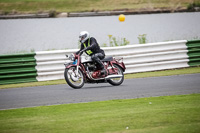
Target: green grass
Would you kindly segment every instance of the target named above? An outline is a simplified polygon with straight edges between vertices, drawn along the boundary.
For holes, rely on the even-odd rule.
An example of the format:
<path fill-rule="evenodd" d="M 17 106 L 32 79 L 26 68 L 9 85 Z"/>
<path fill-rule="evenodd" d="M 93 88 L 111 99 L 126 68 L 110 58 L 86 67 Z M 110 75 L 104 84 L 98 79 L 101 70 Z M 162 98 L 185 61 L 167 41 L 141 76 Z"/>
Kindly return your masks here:
<path fill-rule="evenodd" d="M 126 79 L 137 78 L 154 77 L 165 76 L 178 75 L 187 74 L 200 73 L 200 66 L 198 66 L 196 67 L 183 68 L 168 70 L 161 71 L 145 72 L 141 73 L 129 74 L 125 75 L 125 77 Z"/>
<path fill-rule="evenodd" d="M 200 94 L 190 94 L 192 95 L 169 96 L 155 97 L 134 99 L 118 100 L 114 100 L 98 102 L 71 104 L 48 106 L 44 106 L 31 108 L 27 108 L 8 110 L 0 110 L 0 132 L 9 133 L 36 133 L 40 132 L 65 133 L 153 133 L 151 132 L 160 133 L 198 133 L 200 130 L 200 103 L 199 105 L 200 98 Z"/>
<path fill-rule="evenodd" d="M 200 68 L 199 66 L 197 67 L 192 67 L 179 69 L 169 70 L 161 71 L 147 72 L 131 74 L 127 74 L 125 75 L 125 79 L 138 78 L 152 77 L 165 76 L 178 75 L 185 74 L 200 73 Z M 15 88 L 25 87 L 40 86 L 50 85 L 61 84 L 66 84 L 66 81 L 64 80 L 55 80 L 53 81 L 37 82 L 24 83 L 14 84 L 4 85 L 0 85 L 0 89 Z"/>
<path fill-rule="evenodd" d="M 131 10 L 145 9 L 162 8 L 166 8 L 174 10 L 174 9 L 179 8 L 187 8 L 188 5 L 192 4 L 193 1 L 189 0 L 138 0 L 84 0 L 86 1 L 78 0 L 0 0 L 0 11 L 4 12 L 6 14 L 11 12 L 30 13 L 34 13 L 54 10 L 58 12 L 74 12 L 95 11 L 116 10 L 128 9 Z"/>

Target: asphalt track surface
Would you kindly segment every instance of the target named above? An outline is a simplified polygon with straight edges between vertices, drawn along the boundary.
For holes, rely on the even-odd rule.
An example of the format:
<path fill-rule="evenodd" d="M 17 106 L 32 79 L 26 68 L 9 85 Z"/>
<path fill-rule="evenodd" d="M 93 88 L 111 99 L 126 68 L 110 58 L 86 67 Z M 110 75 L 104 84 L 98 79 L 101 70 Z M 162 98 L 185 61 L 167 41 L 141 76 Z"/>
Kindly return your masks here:
<path fill-rule="evenodd" d="M 88 102 L 97 101 L 101 101 L 117 99 L 129 99 L 147 97 L 152 97 L 174 95 L 191 94 L 196 93 L 200 93 L 200 74 L 188 74 L 186 75 L 167 76 L 161 77 L 155 77 L 132 79 L 126 79 L 122 85 L 118 86 L 113 86 L 107 83 L 99 84 L 85 84 L 83 88 L 79 89 L 74 89 L 70 88 L 67 84 L 56 85 L 33 87 L 18 88 L 6 89 L 0 89 L 0 110 L 18 108 L 30 107 L 52 105 L 64 104 L 75 103 Z"/>

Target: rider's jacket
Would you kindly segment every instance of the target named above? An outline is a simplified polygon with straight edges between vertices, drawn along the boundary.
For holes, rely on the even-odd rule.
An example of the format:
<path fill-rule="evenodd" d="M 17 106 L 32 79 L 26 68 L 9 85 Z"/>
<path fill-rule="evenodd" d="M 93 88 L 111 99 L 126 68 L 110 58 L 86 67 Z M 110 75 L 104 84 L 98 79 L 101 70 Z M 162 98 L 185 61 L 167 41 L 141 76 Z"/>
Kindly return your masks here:
<path fill-rule="evenodd" d="M 81 43 L 81 47 L 79 51 L 76 52 L 76 54 L 79 54 L 80 51 L 87 47 L 87 50 L 85 52 L 87 55 L 92 56 L 92 55 L 97 53 L 101 53 L 105 55 L 104 51 L 101 49 L 100 48 L 100 47 L 95 38 L 93 37 L 90 38 L 83 43 Z"/>

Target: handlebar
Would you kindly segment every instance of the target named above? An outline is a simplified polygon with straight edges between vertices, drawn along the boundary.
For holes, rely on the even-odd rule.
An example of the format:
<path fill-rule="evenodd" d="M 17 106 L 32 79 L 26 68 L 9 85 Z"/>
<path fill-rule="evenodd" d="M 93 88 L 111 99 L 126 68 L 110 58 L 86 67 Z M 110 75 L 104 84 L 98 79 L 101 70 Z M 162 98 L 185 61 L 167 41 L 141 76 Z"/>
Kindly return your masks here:
<path fill-rule="evenodd" d="M 79 56 L 80 55 L 86 50 L 88 49 L 86 48 L 85 48 L 79 52 Z"/>
<path fill-rule="evenodd" d="M 84 51 L 88 49 L 86 48 L 85 48 L 79 52 L 80 53 L 76 55 L 80 55 L 81 56 Z M 67 55 L 69 54 L 64 55 L 68 58 L 70 58 L 72 55 L 71 54 Z M 76 56 L 75 52 L 74 55 L 75 56 Z"/>

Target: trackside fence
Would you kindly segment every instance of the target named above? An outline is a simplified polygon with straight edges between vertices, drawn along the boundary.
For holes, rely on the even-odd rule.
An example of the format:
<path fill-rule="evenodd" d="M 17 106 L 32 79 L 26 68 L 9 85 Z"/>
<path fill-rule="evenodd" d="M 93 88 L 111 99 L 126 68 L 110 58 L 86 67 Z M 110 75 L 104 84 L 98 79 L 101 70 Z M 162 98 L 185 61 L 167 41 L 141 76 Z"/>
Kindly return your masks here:
<path fill-rule="evenodd" d="M 187 40 L 182 40 L 178 41 L 162 42 L 157 43 L 141 44 L 124 46 L 114 47 L 103 47 L 104 51 L 105 49 L 106 56 L 123 57 L 126 68 L 125 74 L 132 73 L 161 70 L 168 69 L 180 68 L 185 67 L 189 67 L 188 63 L 189 59 L 187 54 L 188 52 L 186 42 L 187 44 Z M 48 51 L 44 51 L 36 52 L 36 56 L 35 57 L 37 62 L 37 66 L 36 66 L 38 77 L 37 75 L 37 80 L 40 81 L 64 79 L 64 75 L 63 74 L 65 69 L 63 64 L 69 60 L 66 60 L 65 54 L 73 53 L 77 51 L 79 49 L 75 49 L 71 50 L 66 50 Z"/>
<path fill-rule="evenodd" d="M 180 68 L 194 66 L 200 66 L 200 40 L 194 40 L 190 41 L 184 40 L 180 40 L 178 41 L 174 41 L 153 43 L 132 45 L 125 46 L 111 47 L 103 47 L 107 56 L 114 56 L 115 58 L 122 57 L 127 68 L 124 74 L 133 73 L 171 69 Z M 65 71 L 64 63 L 69 62 L 65 55 L 76 52 L 79 49 L 70 49 L 68 50 L 42 51 L 38 51 L 34 53 L 30 54 L 3 55 L 0 55 L 0 85 L 6 84 L 27 82 L 40 81 L 56 80 L 60 79 L 64 79 L 64 69 Z"/>
<path fill-rule="evenodd" d="M 188 53 L 187 53 L 189 57 L 189 63 L 187 63 L 191 66 L 196 66 L 200 65 L 200 40 L 191 40 L 193 41 L 189 41 L 185 44 L 187 45 Z"/>
<path fill-rule="evenodd" d="M 186 63 L 189 61 L 188 58 L 187 51 L 186 40 L 182 40 L 180 41 L 163 42 L 157 43 L 141 44 L 137 45 L 125 46 L 118 48 L 117 47 L 113 48 L 105 48 L 106 54 L 118 56 L 120 56 L 124 58 L 124 62 L 126 66 L 127 70 L 125 71 L 126 75 L 128 73 L 133 73 L 151 71 L 179 68 L 183 67 L 187 67 L 190 66 Z"/>
<path fill-rule="evenodd" d="M 37 70 L 35 69 L 36 63 L 36 61 L 34 57 L 35 55 L 35 53 L 31 53 L 33 54 L 24 54 L 6 55 L 0 55 L 0 85 L 7 84 L 11 84 L 28 82 L 32 82 L 37 81 L 36 78 L 37 74 Z"/>
<path fill-rule="evenodd" d="M 46 51 L 40 51 L 36 52 L 36 56 L 35 57 L 37 65 L 36 67 L 37 71 L 37 75 L 39 75 L 35 78 L 39 81 L 44 81 L 53 80 L 64 79 L 64 69 L 65 71 L 64 63 L 68 61 L 66 57 L 66 54 L 74 53 L 74 52 L 78 50 L 79 49 L 73 49 L 71 50 L 64 50 Z"/>

